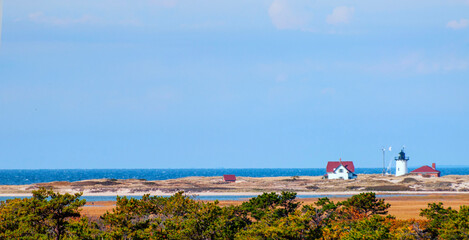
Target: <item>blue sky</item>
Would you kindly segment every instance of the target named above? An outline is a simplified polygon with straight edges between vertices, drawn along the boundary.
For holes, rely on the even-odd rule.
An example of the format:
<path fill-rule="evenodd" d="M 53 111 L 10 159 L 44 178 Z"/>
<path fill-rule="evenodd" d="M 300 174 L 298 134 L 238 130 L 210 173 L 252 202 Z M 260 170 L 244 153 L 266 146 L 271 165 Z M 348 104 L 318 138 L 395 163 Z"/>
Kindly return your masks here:
<path fill-rule="evenodd" d="M 467 151 L 469 131 L 469 0 L 367 1 L 332 1 L 272 0 L 247 1 L 119 0 L 52 0 L 48 1 L 4 0 L 0 52 L 0 168 L 8 169 L 39 168 L 229 168 L 324 167 L 327 161 L 340 159 L 354 161 L 357 167 L 381 167 L 381 147 L 394 146 L 387 154 L 389 161 L 405 144 L 411 167 L 436 162 L 440 165 L 468 165 Z"/>

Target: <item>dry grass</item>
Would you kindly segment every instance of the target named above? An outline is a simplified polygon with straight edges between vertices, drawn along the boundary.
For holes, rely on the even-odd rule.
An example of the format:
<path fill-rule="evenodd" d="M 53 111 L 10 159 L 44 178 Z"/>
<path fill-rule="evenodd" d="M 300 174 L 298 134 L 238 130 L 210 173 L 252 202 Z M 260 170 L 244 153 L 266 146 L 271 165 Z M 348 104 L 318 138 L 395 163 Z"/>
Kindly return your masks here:
<path fill-rule="evenodd" d="M 460 194 L 458 195 L 436 195 L 414 196 L 401 196 L 385 197 L 386 202 L 391 204 L 391 208 L 389 210 L 389 214 L 393 215 L 400 219 L 409 219 L 413 218 L 418 219 L 424 219 L 419 216 L 420 210 L 427 207 L 428 203 L 434 203 L 443 202 L 445 207 L 451 207 L 458 210 L 460 205 L 469 205 L 469 194 Z M 99 202 L 89 203 L 88 206 L 83 207 L 82 213 L 87 216 L 96 218 L 103 214 L 107 211 L 111 211 L 115 206 L 115 202 L 111 201 Z M 225 201 L 220 201 L 220 206 L 239 205 L 244 201 L 228 200 Z M 307 198 L 298 200 L 304 204 L 312 204 L 317 201 L 317 198 Z M 347 198 L 333 198 L 332 201 L 342 201 Z"/>
<path fill-rule="evenodd" d="M 92 202 L 86 203 L 88 204 L 81 208 L 81 214 L 92 218 L 96 218 L 102 215 L 108 211 L 111 212 L 115 207 L 115 201 L 100 201 L 98 202 Z"/>
<path fill-rule="evenodd" d="M 457 195 L 433 195 L 411 196 L 400 196 L 386 197 L 384 198 L 386 202 L 391 204 L 391 206 L 388 213 L 395 216 L 399 219 L 425 219 L 419 216 L 420 210 L 428 207 L 428 203 L 434 203 L 443 202 L 445 207 L 451 207 L 458 210 L 461 205 L 469 205 L 469 194 L 461 194 Z M 300 199 L 305 204 L 312 204 L 318 199 Z M 340 201 L 345 200 L 345 198 L 334 198 L 333 201 Z"/>

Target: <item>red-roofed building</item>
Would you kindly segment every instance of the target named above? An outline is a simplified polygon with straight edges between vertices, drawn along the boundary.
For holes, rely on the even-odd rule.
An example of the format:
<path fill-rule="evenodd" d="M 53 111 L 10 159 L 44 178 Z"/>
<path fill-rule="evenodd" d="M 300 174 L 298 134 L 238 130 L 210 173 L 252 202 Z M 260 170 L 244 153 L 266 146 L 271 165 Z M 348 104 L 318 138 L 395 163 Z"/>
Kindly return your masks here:
<path fill-rule="evenodd" d="M 357 177 L 357 176 L 354 172 L 355 170 L 354 165 L 352 161 L 344 161 L 338 160 L 340 161 L 329 161 L 326 167 L 326 171 L 327 173 L 326 175 L 328 179 L 352 179 Z"/>
<path fill-rule="evenodd" d="M 426 165 L 412 171 L 411 170 L 411 174 L 416 174 L 421 176 L 434 177 L 440 177 L 440 171 L 436 170 L 436 166 L 434 162 L 432 165 L 432 167 Z"/>
<path fill-rule="evenodd" d="M 235 182 L 236 180 L 236 176 L 234 175 L 223 175 L 223 180 L 226 182 Z"/>

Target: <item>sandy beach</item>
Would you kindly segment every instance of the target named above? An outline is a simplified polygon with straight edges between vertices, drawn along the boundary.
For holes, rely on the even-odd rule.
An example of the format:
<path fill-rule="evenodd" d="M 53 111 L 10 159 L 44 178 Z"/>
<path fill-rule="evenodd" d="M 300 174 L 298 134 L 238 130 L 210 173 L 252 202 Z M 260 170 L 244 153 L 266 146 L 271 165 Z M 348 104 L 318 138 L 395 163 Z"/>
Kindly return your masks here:
<path fill-rule="evenodd" d="M 176 179 L 149 181 L 142 179 L 101 179 L 72 182 L 59 182 L 41 183 L 26 185 L 0 185 L 0 196 L 29 196 L 33 190 L 43 187 L 49 188 L 62 193 L 73 193 L 82 192 L 84 196 L 136 196 L 147 194 L 165 196 L 171 195 L 179 191 L 192 195 L 206 196 L 229 195 L 256 195 L 263 192 L 274 192 L 289 191 L 296 192 L 300 195 L 351 195 L 362 192 L 374 192 L 382 194 L 460 194 L 469 193 L 469 176 L 463 175 L 450 175 L 437 178 L 430 178 L 412 175 L 400 176 L 382 176 L 378 174 L 360 174 L 355 180 L 333 180 L 323 179 L 319 176 L 266 177 L 255 178 L 251 177 L 238 177 L 236 182 L 224 182 L 221 177 L 189 177 Z"/>

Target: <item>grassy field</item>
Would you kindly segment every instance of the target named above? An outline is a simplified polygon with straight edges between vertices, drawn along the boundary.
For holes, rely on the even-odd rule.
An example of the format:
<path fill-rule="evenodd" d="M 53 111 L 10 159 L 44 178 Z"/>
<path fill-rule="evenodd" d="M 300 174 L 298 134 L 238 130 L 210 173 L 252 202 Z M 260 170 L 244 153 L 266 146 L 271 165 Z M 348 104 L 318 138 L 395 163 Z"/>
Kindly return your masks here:
<path fill-rule="evenodd" d="M 434 195 L 410 196 L 401 196 L 385 197 L 386 202 L 390 203 L 391 207 L 389 210 L 389 214 L 393 215 L 400 219 L 408 219 L 412 218 L 419 219 L 423 219 L 419 215 L 421 209 L 426 208 L 428 203 L 432 203 L 443 202 L 445 206 L 454 208 L 459 210 L 459 206 L 464 205 L 469 205 L 469 194 L 439 195 L 433 194 Z M 95 218 L 103 214 L 107 211 L 111 211 L 115 206 L 115 202 L 111 201 L 104 202 L 91 202 L 82 208 L 82 214 Z M 235 205 L 241 204 L 244 201 L 220 201 L 220 206 Z M 307 198 L 298 200 L 306 204 L 311 204 L 318 200 L 316 198 Z M 341 201 L 346 198 L 334 198 L 333 201 Z"/>

